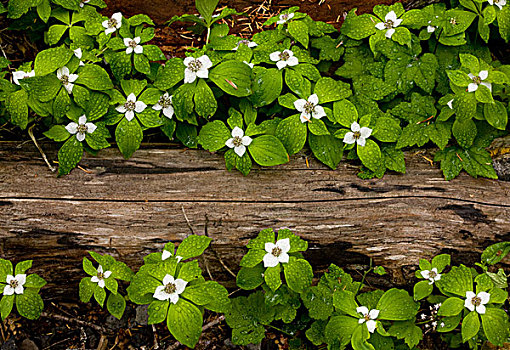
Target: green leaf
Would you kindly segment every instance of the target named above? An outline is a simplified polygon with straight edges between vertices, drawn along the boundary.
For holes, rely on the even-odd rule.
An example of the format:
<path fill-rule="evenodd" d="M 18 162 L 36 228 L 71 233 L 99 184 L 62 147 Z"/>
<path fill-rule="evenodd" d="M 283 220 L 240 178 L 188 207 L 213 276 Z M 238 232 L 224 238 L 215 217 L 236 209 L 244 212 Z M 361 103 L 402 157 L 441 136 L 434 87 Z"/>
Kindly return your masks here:
<path fill-rule="evenodd" d="M 69 132 L 67 131 L 63 125 L 53 125 L 51 129 L 43 133 L 45 136 L 57 142 L 61 142 L 67 140 L 70 136 Z"/>
<path fill-rule="evenodd" d="M 431 267 L 436 268 L 440 274 L 451 262 L 451 258 L 449 254 L 441 254 L 434 257 L 431 262 Z"/>
<path fill-rule="evenodd" d="M 412 349 L 419 344 L 419 343 L 423 338 L 423 333 L 420 327 L 416 326 L 413 321 L 398 321 L 394 322 L 388 330 L 388 333 L 392 336 L 396 337 L 398 339 L 404 339 L 409 348 Z"/>
<path fill-rule="evenodd" d="M 53 46 L 54 45 L 58 43 L 63 35 L 67 30 L 69 27 L 68 25 L 64 25 L 56 24 L 58 25 L 53 25 L 48 29 L 47 34 L 47 40 L 48 44 Z"/>
<path fill-rule="evenodd" d="M 368 14 L 364 14 L 359 16 L 356 15 L 356 8 L 353 8 L 348 14 L 343 24 L 341 29 L 341 33 L 351 38 L 356 40 L 360 40 L 365 38 L 377 32 L 376 31 L 374 20 L 373 21 L 374 16 Z"/>
<path fill-rule="evenodd" d="M 488 103 L 484 104 L 484 116 L 489 124 L 497 129 L 501 130 L 505 130 L 508 122 L 508 114 L 506 109 L 503 103 L 499 101 L 495 101 L 492 103 Z"/>
<path fill-rule="evenodd" d="M 309 316 L 314 319 L 323 320 L 327 320 L 332 314 L 334 310 L 333 307 L 333 301 L 330 289 L 323 285 L 318 285 L 305 289 L 301 296 L 304 305 L 308 310 Z"/>
<path fill-rule="evenodd" d="M 484 85 L 479 85 L 477 91 L 476 89 L 475 94 L 476 100 L 482 103 L 494 103 L 494 100 L 492 96 L 492 93 L 490 89 Z"/>
<path fill-rule="evenodd" d="M 190 235 L 183 240 L 179 245 L 176 252 L 176 256 L 181 256 L 183 260 L 185 260 L 202 255 L 205 250 L 211 243 L 212 239 L 206 236 L 202 235 Z"/>
<path fill-rule="evenodd" d="M 23 294 L 16 295 L 16 307 L 19 314 L 27 319 L 34 320 L 39 318 L 42 311 L 44 307 L 43 301 L 41 297 L 38 293 L 34 291 L 29 289 L 25 289 Z"/>
<path fill-rule="evenodd" d="M 239 61 L 231 60 L 222 63 L 212 69 L 209 74 L 209 78 L 220 88 L 225 92 L 236 97 L 245 97 L 252 94 L 251 83 L 251 77 L 252 71 L 250 67 L 244 63 Z"/>
<path fill-rule="evenodd" d="M 451 82 L 455 85 L 462 87 L 467 87 L 471 82 L 472 84 L 472 79 L 464 72 L 460 70 L 455 70 L 451 71 L 447 70 L 446 72 Z"/>
<path fill-rule="evenodd" d="M 467 68 L 472 74 L 477 75 L 479 74 L 480 70 L 480 66 L 478 58 L 472 55 L 468 54 L 464 54 L 460 53 L 459 56 L 460 61 L 461 65 L 463 68 Z"/>
<path fill-rule="evenodd" d="M 78 76 L 76 83 L 84 85 L 90 89 L 95 90 L 108 90 L 113 88 L 113 85 L 109 76 L 107 72 L 101 67 L 97 65 L 91 64 L 87 64 L 79 71 Z"/>
<path fill-rule="evenodd" d="M 510 252 L 510 242 L 501 242 L 491 245 L 484 250 L 481 256 L 481 262 L 490 265 L 494 265 L 498 263 L 504 259 Z"/>
<path fill-rule="evenodd" d="M 155 45 L 144 45 L 143 48 L 143 53 L 147 58 L 150 61 L 160 61 L 165 60 L 165 56 L 159 47 Z"/>
<path fill-rule="evenodd" d="M 384 293 L 377 305 L 376 309 L 380 310 L 379 319 L 384 320 L 392 320 L 401 321 L 413 319 L 418 311 L 419 307 L 419 304 L 414 302 L 413 300 L 406 291 L 393 288 Z"/>
<path fill-rule="evenodd" d="M 436 282 L 436 284 L 444 294 L 444 292 L 454 294 L 464 299 L 467 291 L 473 291 L 473 281 L 470 269 L 463 265 L 452 267 L 451 271 L 446 274 L 443 274 L 440 281 Z"/>
<path fill-rule="evenodd" d="M 328 77 L 323 77 L 317 81 L 314 91 L 318 95 L 320 104 L 337 101 L 348 97 L 353 93 L 350 89 L 350 85 L 346 83 L 339 81 L 333 79 Z"/>
<path fill-rule="evenodd" d="M 82 262 L 83 270 L 88 274 L 91 276 L 96 276 L 97 274 L 97 270 L 93 265 L 91 261 L 85 257 L 84 257 Z"/>
<path fill-rule="evenodd" d="M 243 257 L 240 263 L 240 266 L 245 267 L 254 267 L 262 261 L 266 253 L 266 251 L 265 250 L 255 249 L 250 249 Z"/>
<path fill-rule="evenodd" d="M 248 150 L 250 154 L 253 158 L 256 163 L 263 166 L 273 166 L 283 164 L 289 162 L 289 157 L 285 148 L 278 138 L 274 136 L 268 135 L 263 135 L 253 139 L 252 143 L 249 145 Z"/>
<path fill-rule="evenodd" d="M 23 286 L 25 287 L 39 289 L 45 286 L 47 282 L 41 277 L 39 275 L 35 274 L 31 274 L 27 276 L 25 285 Z"/>
<path fill-rule="evenodd" d="M 358 113 L 356 108 L 354 104 L 348 100 L 344 100 L 336 101 L 333 105 L 333 114 L 336 122 L 347 128 L 351 128 L 351 124 L 358 121 Z"/>
<path fill-rule="evenodd" d="M 464 308 L 464 300 L 461 299 L 456 297 L 452 297 L 447 299 L 441 304 L 440 310 L 439 308 L 438 312 L 438 316 L 455 316 L 459 314 Z"/>
<path fill-rule="evenodd" d="M 345 346 L 350 343 L 352 336 L 354 332 L 359 326 L 357 318 L 346 316 L 332 316 L 325 329 L 325 335 L 328 343 L 332 343 L 335 341 L 339 342 L 341 345 Z"/>
<path fill-rule="evenodd" d="M 310 147 L 314 155 L 317 159 L 331 168 L 336 169 L 343 156 L 343 142 L 335 137 L 331 135 L 317 136 L 310 133 L 308 141 Z"/>
<path fill-rule="evenodd" d="M 308 247 L 308 242 L 302 239 L 298 236 L 293 233 L 288 229 L 281 229 L 279 230 L 278 231 L 278 236 L 277 240 L 281 240 L 284 239 L 289 238 L 290 246 L 289 254 L 290 253 L 294 253 L 302 251 L 306 251 Z"/>
<path fill-rule="evenodd" d="M 14 303 L 14 295 L 4 295 L 0 301 L 0 315 L 3 321 L 4 320 L 5 320 L 9 315 L 12 310 Z"/>
<path fill-rule="evenodd" d="M 219 120 L 217 120 L 208 123 L 201 128 L 200 133 L 198 137 L 198 141 L 203 148 L 209 151 L 214 152 L 224 147 L 227 140 L 232 136 L 230 131 L 223 122 Z"/>
<path fill-rule="evenodd" d="M 213 116 L 216 112 L 217 107 L 218 107 L 216 99 L 211 89 L 207 84 L 204 79 L 199 79 L 197 85 L 195 92 L 194 97 L 195 110 L 198 115 L 205 118 L 209 118 Z"/>
<path fill-rule="evenodd" d="M 477 130 L 476 125 L 473 120 L 469 119 L 463 120 L 457 118 L 452 127 L 452 132 L 460 146 L 464 148 L 468 148 L 472 145 L 477 134 Z"/>
<path fill-rule="evenodd" d="M 69 174 L 70 171 L 75 168 L 81 159 L 83 154 L 83 147 L 81 142 L 80 142 L 73 136 L 68 139 L 60 149 L 58 153 L 59 167 L 59 175 L 64 175 Z"/>
<path fill-rule="evenodd" d="M 195 5 L 198 11 L 209 25 L 212 23 L 212 15 L 214 12 L 218 4 L 219 0 L 195 0 Z"/>
<path fill-rule="evenodd" d="M 252 268 L 245 267 L 241 267 L 237 275 L 236 279 L 236 283 L 239 288 L 246 290 L 251 290 L 256 288 L 261 285 L 264 281 L 264 273 L 265 269 L 261 263 Z"/>
<path fill-rule="evenodd" d="M 150 303 L 150 304 L 148 308 L 148 324 L 155 324 L 163 322 L 167 317 L 169 305 L 170 304 L 169 300 L 155 300 Z"/>
<path fill-rule="evenodd" d="M 473 312 L 468 313 L 466 317 L 463 318 L 461 331 L 463 342 L 466 342 L 472 338 L 474 338 L 477 334 L 480 328 L 480 320 L 477 312 L 475 311 L 471 311 Z"/>
<path fill-rule="evenodd" d="M 25 90 L 19 90 L 15 92 L 8 95 L 5 101 L 5 105 L 8 116 L 10 113 L 12 125 L 13 124 L 18 126 L 22 129 L 26 129 L 28 122 L 28 108 L 27 101 L 28 97 Z"/>
<path fill-rule="evenodd" d="M 181 58 L 173 58 L 168 60 L 165 65 L 160 67 L 157 74 L 154 86 L 162 90 L 167 90 L 173 87 L 178 83 L 184 79 L 184 73 L 185 67 Z"/>
<path fill-rule="evenodd" d="M 272 291 L 276 291 L 281 285 L 282 284 L 280 276 L 281 272 L 281 264 L 279 264 L 274 267 L 268 267 L 265 272 L 264 275 L 264 279 L 267 285 Z"/>
<path fill-rule="evenodd" d="M 275 133 L 275 135 L 282 143 L 286 149 L 289 154 L 294 154 L 300 151 L 303 147 L 306 141 L 307 135 L 307 128 L 305 124 L 301 123 L 299 115 L 295 115 L 285 119 L 279 123 Z"/>
<path fill-rule="evenodd" d="M 363 75 L 358 77 L 353 80 L 353 86 L 356 94 L 362 94 L 374 100 L 380 100 L 392 93 L 397 89 L 390 84 L 387 83 L 383 80 L 373 76 L 369 75 Z"/>
<path fill-rule="evenodd" d="M 355 300 L 355 296 L 352 292 L 345 290 L 336 290 L 333 295 L 333 304 L 337 310 L 339 310 L 353 317 L 358 318 L 360 316 L 356 310 L 358 306 Z"/>
<path fill-rule="evenodd" d="M 482 326 L 485 334 L 488 340 L 493 344 L 497 346 L 503 346 L 507 340 L 509 335 L 509 326 L 508 317 L 505 311 L 501 309 L 493 308 L 487 308 L 486 313 L 481 315 L 482 322 Z"/>
<path fill-rule="evenodd" d="M 249 98 L 254 107 L 260 107 L 268 105 L 275 101 L 280 95 L 283 85 L 283 81 L 282 72 L 275 68 L 268 69 L 257 67 L 257 70 L 254 70 L 253 93 Z"/>
<path fill-rule="evenodd" d="M 366 142 L 365 146 L 357 145 L 357 153 L 360 159 L 364 165 L 375 173 L 379 173 L 380 171 L 384 171 L 384 162 L 382 158 L 382 154 L 380 149 L 376 142 L 370 139 L 369 138 Z"/>
<path fill-rule="evenodd" d="M 37 76 L 43 76 L 53 72 L 67 64 L 73 55 L 73 52 L 68 49 L 64 46 L 60 46 L 62 47 L 50 48 L 42 51 L 38 53 L 36 57 L 34 66 L 35 72 Z"/>
<path fill-rule="evenodd" d="M 123 117 L 116 129 L 115 134 L 116 141 L 120 151 L 126 159 L 130 158 L 135 151 L 140 147 L 141 142 L 143 138 L 143 132 L 141 127 L 139 123 L 135 118 L 130 121 Z"/>
<path fill-rule="evenodd" d="M 413 292 L 414 296 L 414 300 L 416 300 L 417 301 L 429 296 L 432 293 L 433 289 L 433 285 L 429 283 L 429 281 L 428 280 L 424 280 L 419 282 L 415 284 Z"/>
<path fill-rule="evenodd" d="M 132 55 L 133 56 L 133 61 L 135 70 L 141 73 L 148 75 L 150 74 L 150 65 L 149 61 L 145 55 L 133 53 Z M 130 56 L 131 56 L 131 55 L 127 55 Z"/>
<path fill-rule="evenodd" d="M 405 162 L 404 153 L 400 150 L 396 150 L 394 146 L 383 146 L 381 149 L 382 155 L 384 159 L 384 164 L 387 169 L 398 172 L 402 173 L 406 173 L 406 166 Z"/>
<path fill-rule="evenodd" d="M 393 142 L 397 141 L 401 134 L 402 130 L 398 121 L 393 118 L 385 117 L 381 117 L 376 120 L 376 124 L 374 128 L 374 137 L 383 142 Z"/>
<path fill-rule="evenodd" d="M 288 24 L 288 31 L 290 35 L 306 48 L 308 48 L 309 40 L 309 38 L 308 27 L 304 21 L 293 21 Z"/>
<path fill-rule="evenodd" d="M 167 326 L 170 332 L 175 338 L 178 341 L 184 345 L 193 348 L 198 341 L 202 331 L 202 315 L 199 309 L 191 303 L 181 298 L 176 304 L 170 304 L 168 311 L 167 322 Z"/>
<path fill-rule="evenodd" d="M 303 292 L 306 288 L 310 287 L 312 282 L 313 276 L 313 271 L 311 265 L 304 259 L 296 259 L 291 256 L 289 263 L 284 264 L 284 274 L 289 288 L 294 291 L 298 293 Z"/>
<path fill-rule="evenodd" d="M 464 149 L 457 147 L 449 147 L 444 150 L 437 152 L 434 159 L 436 161 L 441 161 L 441 168 L 446 179 L 449 180 L 455 178 L 463 168 L 469 174 L 474 177 L 483 176 L 488 178 L 497 179 L 497 175 L 492 165 L 492 160 L 490 154 L 485 149 L 477 147 L 472 147 L 468 149 Z"/>
<path fill-rule="evenodd" d="M 268 228 L 261 231 L 259 233 L 256 238 L 252 239 L 249 243 L 248 241 L 247 248 L 252 249 L 256 249 L 265 250 L 265 243 L 268 242 L 274 243 L 276 238 L 274 232 L 272 228 Z"/>
<path fill-rule="evenodd" d="M 121 319 L 123 314 L 126 307 L 126 301 L 125 299 L 120 293 L 116 294 L 110 293 L 107 300 L 107 308 L 110 313 L 115 317 L 118 319 Z"/>
<path fill-rule="evenodd" d="M 26 273 L 26 271 L 32 267 L 32 260 L 24 260 L 26 261 L 22 261 L 17 264 L 16 265 L 14 272 L 14 275 L 22 274 Z"/>
<path fill-rule="evenodd" d="M 96 286 L 97 285 L 92 282 L 90 277 L 85 277 L 84 279 L 83 277 L 79 284 L 79 296 L 81 301 L 86 303 L 90 301 L 91 298 L 94 293 L 94 290 Z"/>
<path fill-rule="evenodd" d="M 312 134 L 319 136 L 325 135 L 329 135 L 330 133 L 325 124 L 322 120 L 313 118 L 308 123 L 307 121 L 308 129 Z"/>

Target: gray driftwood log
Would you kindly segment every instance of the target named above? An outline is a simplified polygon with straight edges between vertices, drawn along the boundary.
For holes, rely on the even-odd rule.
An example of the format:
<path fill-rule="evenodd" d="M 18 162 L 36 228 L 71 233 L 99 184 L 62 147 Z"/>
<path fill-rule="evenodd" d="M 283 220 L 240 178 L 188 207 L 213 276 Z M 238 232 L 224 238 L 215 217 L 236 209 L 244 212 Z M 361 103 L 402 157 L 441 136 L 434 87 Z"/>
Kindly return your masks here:
<path fill-rule="evenodd" d="M 404 175 L 388 174 L 381 180 L 361 180 L 356 177 L 357 165 L 342 163 L 337 171 L 330 170 L 311 159 L 308 168 L 304 153 L 295 156 L 288 165 L 272 168 L 254 169 L 248 177 L 226 171 L 222 157 L 204 151 L 173 149 L 163 145 L 147 146 L 135 153 L 132 159 L 124 160 L 115 149 L 102 151 L 98 157 L 86 156 L 81 165 L 87 172 L 76 168 L 71 175 L 59 179 L 49 171 L 34 145 L 2 142 L 0 146 L 0 256 L 11 260 L 35 259 L 33 271 L 39 273 L 50 282 L 44 297 L 76 299 L 78 282 L 83 275 L 80 262 L 89 250 L 112 254 L 134 268 L 140 265 L 145 254 L 159 250 L 169 240 L 179 242 L 191 233 L 184 212 L 196 234 L 204 234 L 205 230 L 214 241 L 201 263 L 215 279 L 232 287 L 233 279 L 219 262 L 218 255 L 229 269 L 236 271 L 246 243 L 262 229 L 287 227 L 308 241 L 310 247 L 306 255 L 317 272 L 321 272 L 332 262 L 352 271 L 365 269 L 371 257 L 377 265 L 385 266 L 390 274 L 370 281 L 374 286 L 402 285 L 412 280 L 418 257 L 428 258 L 439 253 L 452 253 L 455 262 L 471 263 L 477 259 L 483 248 L 495 242 L 510 239 L 510 182 L 475 179 L 464 174 L 450 182 L 443 181 L 441 172 L 424 158 L 425 153 L 407 153 L 408 174 Z M 55 151 L 45 146 L 50 158 L 55 159 Z"/>

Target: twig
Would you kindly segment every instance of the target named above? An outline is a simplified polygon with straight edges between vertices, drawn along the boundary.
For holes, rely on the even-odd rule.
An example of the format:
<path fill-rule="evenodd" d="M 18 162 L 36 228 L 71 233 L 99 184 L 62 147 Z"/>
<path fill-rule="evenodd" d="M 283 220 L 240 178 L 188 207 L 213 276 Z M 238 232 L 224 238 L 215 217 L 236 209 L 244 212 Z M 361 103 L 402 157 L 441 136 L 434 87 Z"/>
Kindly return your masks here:
<path fill-rule="evenodd" d="M 191 232 L 191 234 L 194 234 L 194 231 L 192 226 L 187 216 L 185 211 L 184 206 L 181 206 L 182 211 L 187 224 Z"/>
<path fill-rule="evenodd" d="M 208 323 L 202 327 L 202 332 L 222 322 L 225 318 L 225 317 L 226 316 L 222 315 L 220 316 L 214 320 Z M 167 349 L 165 350 L 176 350 L 179 346 L 183 345 L 179 342 L 177 342 L 167 347 Z"/>
<path fill-rule="evenodd" d="M 51 171 L 54 172 L 56 171 L 56 168 L 51 165 L 48 160 L 44 152 L 40 146 L 39 146 L 35 137 L 34 138 L 33 129 L 35 125 L 35 124 L 28 128 L 28 133 L 31 139 L 39 151 L 43 158 L 43 159 Z"/>
<path fill-rule="evenodd" d="M 3 48 L 1 44 L 0 46 L 0 50 L 1 50 L 3 55 L 5 59 L 9 61 Z M 8 64 L 8 67 L 10 71 L 11 69 L 10 64 Z"/>
<path fill-rule="evenodd" d="M 159 349 L 158 339 L 157 332 L 156 328 L 154 324 L 152 324 L 152 327 L 154 339 L 154 344 L 153 349 Z"/>
<path fill-rule="evenodd" d="M 55 314 L 49 314 L 45 312 L 42 312 L 41 315 L 43 317 L 50 318 L 55 320 L 67 322 L 72 323 L 74 323 L 81 326 L 86 326 L 92 328 L 98 332 L 110 334 L 112 332 L 105 328 L 101 326 L 85 321 L 80 320 L 77 318 L 70 318 L 66 316 Z"/>
<path fill-rule="evenodd" d="M 236 274 L 233 273 L 226 265 L 223 261 L 221 257 L 217 251 L 211 246 L 210 245 L 210 249 L 214 254 L 220 263 L 227 272 L 235 278 L 236 278 Z M 205 236 L 209 237 L 208 232 L 208 226 L 209 220 L 207 214 L 205 216 L 205 226 L 204 230 Z"/>
<path fill-rule="evenodd" d="M 6 342 L 6 340 L 3 328 L 4 328 L 5 319 L 0 325 L 0 329 L 2 338 L 4 343 Z"/>

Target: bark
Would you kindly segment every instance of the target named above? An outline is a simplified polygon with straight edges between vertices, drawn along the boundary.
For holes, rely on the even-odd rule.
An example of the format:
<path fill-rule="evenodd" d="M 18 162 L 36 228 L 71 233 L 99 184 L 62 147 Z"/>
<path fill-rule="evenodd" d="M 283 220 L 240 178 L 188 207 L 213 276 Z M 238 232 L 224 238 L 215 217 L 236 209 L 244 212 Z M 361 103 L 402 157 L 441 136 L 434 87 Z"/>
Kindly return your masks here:
<path fill-rule="evenodd" d="M 0 256 L 11 260 L 34 259 L 33 272 L 39 273 L 49 281 L 45 298 L 77 299 L 78 282 L 84 275 L 80 262 L 89 250 L 111 254 L 134 268 L 140 266 L 144 255 L 161 249 L 167 240 L 179 242 L 190 234 L 186 216 L 195 233 L 208 235 L 214 240 L 201 263 L 214 279 L 232 288 L 234 281 L 219 261 L 218 255 L 227 267 L 236 272 L 246 243 L 262 229 L 288 227 L 310 243 L 306 255 L 317 273 L 324 271 L 331 262 L 352 271 L 365 269 L 370 260 L 387 268 L 388 275 L 369 279 L 370 284 L 383 287 L 413 283 L 413 272 L 420 258 L 429 258 L 438 253 L 451 253 L 455 263 L 474 263 L 485 246 L 510 238 L 510 183 L 485 179 L 474 179 L 464 174 L 450 182 L 443 180 L 441 172 L 424 158 L 431 155 L 420 153 L 407 153 L 408 170 L 406 175 L 389 174 L 380 180 L 361 180 L 356 177 L 358 165 L 342 163 L 337 171 L 330 170 L 311 159 L 307 168 L 304 153 L 294 156 L 290 164 L 272 168 L 255 168 L 248 177 L 226 171 L 222 157 L 203 151 L 173 149 L 162 145 L 142 148 L 129 160 L 124 160 L 115 149 L 103 150 L 98 157 L 86 156 L 80 164 L 87 172 L 77 169 L 68 176 L 58 179 L 48 169 L 32 144 L 5 143 L 0 143 Z M 50 160 L 56 158 L 55 150 L 44 144 Z"/>

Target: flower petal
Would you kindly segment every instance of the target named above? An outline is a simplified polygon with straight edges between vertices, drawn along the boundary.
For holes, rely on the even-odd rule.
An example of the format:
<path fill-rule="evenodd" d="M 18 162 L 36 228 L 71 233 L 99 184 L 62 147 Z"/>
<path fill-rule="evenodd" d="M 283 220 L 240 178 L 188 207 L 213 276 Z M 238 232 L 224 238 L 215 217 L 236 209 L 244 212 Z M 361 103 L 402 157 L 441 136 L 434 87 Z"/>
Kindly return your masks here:
<path fill-rule="evenodd" d="M 174 281 L 174 277 L 172 275 L 168 274 L 167 273 L 163 279 L 163 285 L 167 285 L 167 284 L 175 282 Z"/>
<path fill-rule="evenodd" d="M 185 66 L 187 66 L 188 67 L 191 62 L 195 61 L 195 58 L 191 57 L 186 57 L 183 62 Z"/>
<path fill-rule="evenodd" d="M 290 57 L 287 61 L 286 61 L 289 66 L 295 66 L 299 64 L 299 61 L 297 57 L 295 56 Z"/>
<path fill-rule="evenodd" d="M 280 57 L 281 53 L 280 51 L 276 51 L 276 52 L 271 53 L 269 57 L 270 57 L 271 61 L 276 62 L 280 61 Z"/>
<path fill-rule="evenodd" d="M 176 293 L 171 293 L 173 294 L 169 294 L 170 302 L 174 304 L 176 304 L 177 303 L 179 299 L 179 295 Z"/>
<path fill-rule="evenodd" d="M 375 25 L 376 29 L 382 30 L 386 29 L 385 24 L 386 23 L 380 22 L 376 24 Z"/>
<path fill-rule="evenodd" d="M 402 23 L 403 19 L 396 19 L 393 24 L 394 29 L 396 27 L 397 27 Z"/>
<path fill-rule="evenodd" d="M 235 139 L 232 138 L 228 139 L 225 143 L 226 146 L 230 148 L 234 148 L 235 146 L 233 142 L 233 140 Z"/>
<path fill-rule="evenodd" d="M 362 127 L 360 130 L 360 134 L 362 138 L 366 138 L 370 137 L 370 136 L 372 133 L 372 129 L 371 129 L 367 127 Z"/>
<path fill-rule="evenodd" d="M 364 316 L 368 314 L 369 312 L 368 308 L 365 306 L 360 306 L 356 308 L 356 312 L 362 314 Z"/>
<path fill-rule="evenodd" d="M 206 69 L 208 69 L 212 67 L 213 66 L 212 62 L 208 56 L 206 55 L 204 55 L 198 58 L 198 60 L 202 63 L 202 67 Z"/>
<path fill-rule="evenodd" d="M 469 310 L 472 311 L 476 310 L 475 309 L 475 304 L 474 306 L 471 299 L 466 299 L 465 302 L 464 306 Z"/>
<path fill-rule="evenodd" d="M 307 102 L 305 99 L 299 99 L 295 101 L 294 102 L 294 107 L 295 107 L 297 111 L 302 112 L 304 111 L 304 108 Z"/>
<path fill-rule="evenodd" d="M 162 253 L 162 260 L 165 260 L 172 256 L 172 253 L 171 252 L 167 250 L 163 250 Z"/>
<path fill-rule="evenodd" d="M 369 332 L 372 333 L 374 333 L 375 330 L 377 325 L 377 322 L 373 320 L 370 320 L 366 322 L 367 327 Z"/>
<path fill-rule="evenodd" d="M 111 276 L 112 272 L 113 271 L 105 271 L 103 275 L 105 279 L 106 278 L 109 278 Z"/>
<path fill-rule="evenodd" d="M 97 126 L 95 124 L 91 123 L 85 123 L 85 125 L 87 128 L 87 133 L 92 134 L 97 128 Z"/>
<path fill-rule="evenodd" d="M 242 138 L 244 135 L 244 131 L 240 128 L 236 126 L 232 131 L 231 135 L 233 136 L 231 137 L 238 137 Z"/>
<path fill-rule="evenodd" d="M 106 29 L 110 28 L 108 26 L 108 24 L 109 21 L 108 20 L 104 20 L 102 23 L 102 26 Z M 108 34 L 107 32 L 106 34 Z"/>
<path fill-rule="evenodd" d="M 104 288 L 105 287 L 105 283 L 104 279 L 100 279 L 98 282 L 98 286 L 101 288 Z"/>
<path fill-rule="evenodd" d="M 359 132 L 361 128 L 359 124 L 357 122 L 353 122 L 351 125 L 351 131 L 355 132 Z"/>
<path fill-rule="evenodd" d="M 3 295 L 13 295 L 15 291 L 16 290 L 9 285 L 4 286 Z"/>
<path fill-rule="evenodd" d="M 469 299 L 471 301 L 472 298 L 476 297 L 476 294 L 475 293 L 471 291 L 467 291 L 466 294 L 466 299 Z"/>
<path fill-rule="evenodd" d="M 423 278 L 425 279 L 429 279 L 430 277 L 430 271 L 428 270 L 422 270 L 420 273 Z"/>
<path fill-rule="evenodd" d="M 450 100 L 447 104 L 449 108 L 453 110 L 454 109 L 453 106 L 454 99 Z"/>
<path fill-rule="evenodd" d="M 122 13 L 120 12 L 116 12 L 118 13 L 114 13 L 111 18 L 116 20 L 117 22 L 117 28 L 120 28 L 122 21 Z"/>
<path fill-rule="evenodd" d="M 278 69 L 280 70 L 286 67 L 287 65 L 287 61 L 278 61 L 276 64 Z"/>
<path fill-rule="evenodd" d="M 126 113 L 127 110 L 125 106 L 124 105 L 120 105 L 115 108 L 117 112 L 122 113 L 122 114 Z"/>
<path fill-rule="evenodd" d="M 94 282 L 95 283 L 99 282 L 99 278 L 96 276 L 92 276 L 91 278 L 91 282 Z"/>
<path fill-rule="evenodd" d="M 140 36 L 136 37 L 133 39 L 137 45 L 138 44 L 141 42 L 141 38 L 139 37 Z"/>
<path fill-rule="evenodd" d="M 278 258 L 272 254 L 271 253 L 267 253 L 264 257 L 263 259 L 264 267 L 274 267 L 278 265 L 279 263 Z"/>
<path fill-rule="evenodd" d="M 485 314 L 486 310 L 486 309 L 485 305 L 481 304 L 481 305 L 476 306 L 476 312 L 479 314 Z"/>
<path fill-rule="evenodd" d="M 487 87 L 491 92 L 492 90 L 492 85 L 491 83 L 483 82 L 480 84 L 483 85 Z"/>
<path fill-rule="evenodd" d="M 287 263 L 289 262 L 289 258 L 290 258 L 288 254 L 282 252 L 278 257 L 278 261 L 281 263 Z"/>
<path fill-rule="evenodd" d="M 313 117 L 316 119 L 321 119 L 323 117 L 327 116 L 325 111 L 323 107 L 318 105 L 317 105 L 314 110 Z"/>
<path fill-rule="evenodd" d="M 123 41 L 125 46 L 128 47 L 129 47 L 132 40 L 131 38 L 124 38 Z"/>
<path fill-rule="evenodd" d="M 470 83 L 468 86 L 468 92 L 475 92 L 478 88 L 478 84 L 474 83 Z"/>
<path fill-rule="evenodd" d="M 26 282 L 26 274 L 17 274 L 15 277 L 18 282 L 19 285 L 24 285 Z"/>
<path fill-rule="evenodd" d="M 70 122 L 65 128 L 71 135 L 72 133 L 72 135 L 77 133 L 78 124 L 74 122 Z"/>
<path fill-rule="evenodd" d="M 252 138 L 248 136 L 243 136 L 242 139 L 242 144 L 246 146 L 249 146 L 251 144 L 252 140 Z"/>
<path fill-rule="evenodd" d="M 83 115 L 79 117 L 78 123 L 81 125 L 85 125 L 87 121 L 86 115 Z"/>
<path fill-rule="evenodd" d="M 197 76 L 196 73 L 187 68 L 186 67 L 185 72 L 184 83 L 193 83 L 196 79 Z"/>
<path fill-rule="evenodd" d="M 391 28 L 387 30 L 385 34 L 386 38 L 391 38 L 395 32 L 395 29 Z"/>
<path fill-rule="evenodd" d="M 167 118 L 171 119 L 173 117 L 174 113 L 174 108 L 171 106 L 169 106 L 163 109 L 163 113 Z"/>
<path fill-rule="evenodd" d="M 359 137 L 357 140 L 357 144 L 362 147 L 364 147 L 366 144 L 366 139 L 362 137 Z"/>
<path fill-rule="evenodd" d="M 245 154 L 246 150 L 246 146 L 242 145 L 239 146 L 235 147 L 234 148 L 234 152 L 240 157 L 241 157 Z"/>
<path fill-rule="evenodd" d="M 7 275 L 6 278 L 6 283 L 9 284 L 14 280 L 15 280 L 15 277 L 12 275 Z"/>
<path fill-rule="evenodd" d="M 185 281 L 181 279 L 176 279 L 174 282 L 176 288 L 176 292 L 177 294 L 181 294 L 185 289 L 188 283 L 188 282 Z"/>
<path fill-rule="evenodd" d="M 130 110 L 128 111 L 126 111 L 125 116 L 125 118 L 129 121 L 130 121 L 134 118 L 135 114 L 134 116 L 134 111 Z"/>
<path fill-rule="evenodd" d="M 480 70 L 479 76 L 481 79 L 482 80 L 486 80 L 488 76 L 488 71 L 486 70 L 482 70 L 481 72 Z"/>
<path fill-rule="evenodd" d="M 170 295 L 164 291 L 165 287 L 166 286 L 158 286 L 156 289 L 154 294 L 153 295 L 154 298 L 162 301 L 167 300 L 170 298 Z"/>
<path fill-rule="evenodd" d="M 481 292 L 477 295 L 481 300 L 481 304 L 485 304 L 489 303 L 490 299 L 490 294 L 486 292 Z"/>
<path fill-rule="evenodd" d="M 272 250 L 277 247 L 276 244 L 275 244 L 271 242 L 266 242 L 264 248 L 266 252 L 271 253 L 272 253 Z"/>
<path fill-rule="evenodd" d="M 136 102 L 136 95 L 134 93 L 130 93 L 127 98 L 127 101 L 132 102 Z"/>
<path fill-rule="evenodd" d="M 355 137 L 353 132 L 347 132 L 344 137 L 343 142 L 347 144 L 354 144 L 356 141 Z"/>
<path fill-rule="evenodd" d="M 315 105 L 318 105 L 319 101 L 318 95 L 317 94 L 313 94 L 309 96 L 308 101 L 309 102 L 310 102 Z"/>
<path fill-rule="evenodd" d="M 385 19 L 386 22 L 390 21 L 394 22 L 397 21 L 397 17 L 395 12 L 393 11 L 391 11 L 386 14 Z"/>
<path fill-rule="evenodd" d="M 303 124 L 304 123 L 312 121 L 310 119 L 310 115 L 307 113 L 303 112 L 300 117 L 300 120 Z"/>
<path fill-rule="evenodd" d="M 370 310 L 369 315 L 370 319 L 375 320 L 379 316 L 380 310 L 375 309 L 371 309 L 373 310 Z"/>
<path fill-rule="evenodd" d="M 142 101 L 137 101 L 135 104 L 135 111 L 136 113 L 140 113 L 142 112 L 146 109 L 147 105 Z"/>
<path fill-rule="evenodd" d="M 152 109 L 153 109 L 157 111 L 161 111 L 163 108 L 163 106 L 158 103 L 154 105 L 153 104 Z"/>
<path fill-rule="evenodd" d="M 207 79 L 209 74 L 209 70 L 207 68 L 203 67 L 201 69 L 196 72 L 196 76 L 200 78 Z"/>
<path fill-rule="evenodd" d="M 285 239 L 278 240 L 276 243 L 276 246 L 281 249 L 282 253 L 287 253 L 290 249 L 290 240 L 289 238 L 285 238 Z"/>
<path fill-rule="evenodd" d="M 125 53 L 127 54 L 131 54 L 133 52 L 133 48 L 132 47 L 128 47 L 127 49 L 126 47 Z"/>
<path fill-rule="evenodd" d="M 143 47 L 144 46 L 138 45 L 134 48 L 134 52 L 137 54 L 142 54 L 143 52 Z"/>
<path fill-rule="evenodd" d="M 84 141 L 85 139 L 85 133 L 81 132 L 80 132 L 76 134 L 76 139 L 80 142 Z"/>

